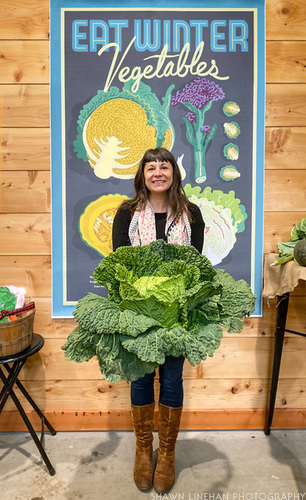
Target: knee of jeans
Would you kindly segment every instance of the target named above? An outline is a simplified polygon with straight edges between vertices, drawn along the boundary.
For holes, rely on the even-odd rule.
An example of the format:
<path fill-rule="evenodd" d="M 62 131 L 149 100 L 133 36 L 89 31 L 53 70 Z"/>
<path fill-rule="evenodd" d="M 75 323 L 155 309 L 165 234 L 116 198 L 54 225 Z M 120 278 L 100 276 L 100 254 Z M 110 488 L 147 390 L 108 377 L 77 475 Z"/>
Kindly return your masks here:
<path fill-rule="evenodd" d="M 180 375 L 179 375 L 175 377 L 160 377 L 159 380 L 160 384 L 163 385 L 164 388 L 170 391 L 175 391 L 182 386 L 183 380 L 182 376 Z"/>
<path fill-rule="evenodd" d="M 155 370 L 153 373 L 144 375 L 145 376 L 141 377 L 135 381 L 134 381 L 130 384 L 135 388 L 142 388 L 148 386 L 149 386 L 152 384 L 152 380 L 154 380 L 155 374 Z"/>

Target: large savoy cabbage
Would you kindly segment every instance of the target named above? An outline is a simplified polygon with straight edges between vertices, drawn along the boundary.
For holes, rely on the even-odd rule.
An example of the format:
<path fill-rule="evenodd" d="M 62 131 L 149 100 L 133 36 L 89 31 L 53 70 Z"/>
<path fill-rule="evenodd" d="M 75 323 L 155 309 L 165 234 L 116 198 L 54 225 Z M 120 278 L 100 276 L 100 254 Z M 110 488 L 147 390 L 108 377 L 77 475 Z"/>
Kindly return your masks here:
<path fill-rule="evenodd" d="M 243 280 L 236 281 L 223 270 L 214 270 L 209 260 L 194 248 L 170 244 L 158 240 L 147 246 L 129 247 L 120 247 L 101 262 L 94 272 L 94 280 L 108 289 L 108 298 L 90 293 L 78 301 L 74 315 L 78 325 L 70 335 L 63 347 L 66 359 L 78 362 L 88 361 L 96 354 L 104 379 L 114 383 L 124 379 L 129 382 L 151 372 L 165 361 L 165 356 L 184 356 L 194 366 L 213 354 L 220 344 L 222 336 L 222 325 L 229 332 L 240 332 L 244 325 L 240 318 L 250 315 L 254 310 L 255 297 L 247 283 Z"/>

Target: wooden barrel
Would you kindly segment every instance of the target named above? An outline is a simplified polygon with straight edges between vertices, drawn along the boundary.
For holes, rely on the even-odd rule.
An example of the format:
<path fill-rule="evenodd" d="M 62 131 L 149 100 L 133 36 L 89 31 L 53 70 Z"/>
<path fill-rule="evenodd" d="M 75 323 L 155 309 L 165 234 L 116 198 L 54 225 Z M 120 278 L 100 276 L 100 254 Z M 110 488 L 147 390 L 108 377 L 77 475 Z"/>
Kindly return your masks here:
<path fill-rule="evenodd" d="M 19 314 L 16 320 L 10 322 L 0 323 L 0 357 L 10 356 L 18 353 L 24 350 L 31 344 L 33 335 L 33 326 L 35 310 L 34 308 L 33 310 Z"/>

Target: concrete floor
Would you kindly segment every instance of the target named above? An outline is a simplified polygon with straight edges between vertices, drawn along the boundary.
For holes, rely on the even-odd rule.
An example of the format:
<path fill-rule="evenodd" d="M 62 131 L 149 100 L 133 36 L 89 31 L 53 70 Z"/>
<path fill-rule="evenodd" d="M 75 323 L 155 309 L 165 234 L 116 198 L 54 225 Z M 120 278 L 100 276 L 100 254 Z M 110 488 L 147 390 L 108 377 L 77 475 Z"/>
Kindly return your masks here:
<path fill-rule="evenodd" d="M 132 475 L 134 456 L 134 434 L 130 432 L 61 432 L 54 436 L 46 433 L 45 448 L 50 460 L 57 472 L 53 477 L 49 475 L 46 468 L 39 455 L 36 447 L 28 433 L 0 433 L 0 500 L 47 500 L 51 499 L 64 500 L 158 500 L 162 499 L 193 500 L 306 500 L 306 430 L 273 430 L 268 438 L 262 431 L 180 431 L 176 448 L 176 481 L 171 491 L 163 495 L 157 494 L 153 489 L 146 493 L 140 492 L 134 484 Z M 154 432 L 154 449 L 157 449 L 158 441 L 157 434 Z"/>

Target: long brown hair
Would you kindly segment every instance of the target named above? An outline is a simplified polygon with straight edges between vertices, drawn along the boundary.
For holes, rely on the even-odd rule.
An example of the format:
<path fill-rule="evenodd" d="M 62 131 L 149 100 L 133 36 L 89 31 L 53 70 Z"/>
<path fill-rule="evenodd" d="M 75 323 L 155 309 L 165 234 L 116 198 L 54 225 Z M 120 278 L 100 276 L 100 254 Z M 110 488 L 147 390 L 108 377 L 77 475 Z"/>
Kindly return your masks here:
<path fill-rule="evenodd" d="M 124 201 L 120 206 L 118 210 L 129 208 L 133 214 L 136 210 L 140 210 L 144 209 L 149 198 L 149 191 L 145 184 L 144 171 L 144 167 L 147 162 L 156 161 L 165 162 L 169 161 L 173 169 L 173 181 L 171 186 L 167 192 L 167 199 L 171 212 L 174 217 L 179 217 L 184 210 L 187 214 L 190 221 L 192 218 L 189 208 L 189 201 L 185 194 L 182 185 L 180 170 L 176 161 L 172 153 L 166 149 L 161 147 L 154 149 L 150 149 L 145 152 L 141 160 L 134 179 L 134 183 L 135 195 L 133 199 Z"/>

